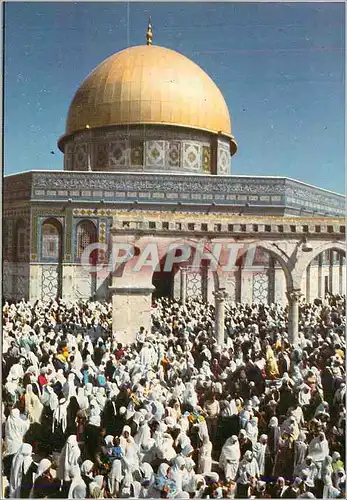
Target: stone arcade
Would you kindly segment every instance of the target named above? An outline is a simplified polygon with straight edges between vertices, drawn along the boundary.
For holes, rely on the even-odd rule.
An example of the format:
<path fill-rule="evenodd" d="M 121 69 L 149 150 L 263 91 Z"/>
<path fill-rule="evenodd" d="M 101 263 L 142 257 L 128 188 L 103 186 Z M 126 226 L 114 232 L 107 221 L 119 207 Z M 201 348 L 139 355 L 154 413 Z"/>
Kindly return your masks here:
<path fill-rule="evenodd" d="M 223 318 L 225 302 L 289 302 L 290 332 L 293 342 L 297 336 L 298 299 L 303 296 L 309 301 L 328 292 L 345 293 L 345 246 L 344 197 L 288 178 L 231 176 L 231 158 L 238 148 L 231 131 L 230 115 L 222 94 L 206 73 L 193 62 L 177 52 L 151 44 L 151 29 L 147 35 L 147 45 L 128 48 L 106 59 L 86 78 L 75 95 L 69 110 L 65 135 L 57 142 L 64 155 L 64 171 L 32 171 L 5 177 L 4 188 L 3 254 L 4 260 L 3 276 L 4 296 L 9 299 L 35 299 L 51 298 L 112 300 L 114 308 L 113 327 L 122 340 L 131 341 L 140 325 L 149 326 L 152 296 L 174 296 L 183 299 L 199 295 L 217 304 L 216 329 L 220 341 L 224 334 Z M 205 264 L 194 268 L 192 259 L 177 265 L 169 272 L 147 266 L 139 272 L 131 271 L 138 255 L 111 273 L 107 267 L 107 252 L 98 251 L 91 255 L 90 270 L 81 264 L 81 256 L 88 246 L 97 242 L 111 247 L 113 242 L 129 242 L 141 252 L 149 242 L 157 244 L 162 263 L 169 244 L 187 242 L 194 248 L 202 242 L 208 247 L 213 243 L 252 245 L 257 247 L 251 268 L 240 248 L 234 271 L 226 273 Z M 89 272 L 95 262 L 100 272 Z"/>

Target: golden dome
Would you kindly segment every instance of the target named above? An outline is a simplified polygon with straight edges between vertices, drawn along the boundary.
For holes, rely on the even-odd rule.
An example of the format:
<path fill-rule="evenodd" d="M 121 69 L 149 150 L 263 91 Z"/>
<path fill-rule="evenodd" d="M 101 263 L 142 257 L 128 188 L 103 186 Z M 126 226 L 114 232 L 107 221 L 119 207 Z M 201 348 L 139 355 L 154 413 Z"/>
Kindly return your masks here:
<path fill-rule="evenodd" d="M 86 128 L 87 124 L 90 128 L 116 125 L 145 124 L 165 124 L 193 128 L 231 136 L 231 124 L 228 109 L 221 92 L 209 76 L 196 64 L 186 57 L 172 50 L 158 46 L 147 45 L 127 48 L 106 59 L 84 80 L 74 97 L 69 110 L 66 128 L 67 135 Z"/>

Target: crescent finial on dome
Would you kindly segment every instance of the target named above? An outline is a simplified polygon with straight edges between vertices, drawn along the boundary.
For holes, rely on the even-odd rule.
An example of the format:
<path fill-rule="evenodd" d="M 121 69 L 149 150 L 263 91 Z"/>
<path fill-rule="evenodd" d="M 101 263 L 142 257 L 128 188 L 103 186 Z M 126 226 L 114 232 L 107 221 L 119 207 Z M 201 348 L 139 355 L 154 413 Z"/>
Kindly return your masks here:
<path fill-rule="evenodd" d="M 149 20 L 146 35 L 146 42 L 147 46 L 152 45 L 153 35 L 152 26 L 151 17 L 149 17 Z"/>

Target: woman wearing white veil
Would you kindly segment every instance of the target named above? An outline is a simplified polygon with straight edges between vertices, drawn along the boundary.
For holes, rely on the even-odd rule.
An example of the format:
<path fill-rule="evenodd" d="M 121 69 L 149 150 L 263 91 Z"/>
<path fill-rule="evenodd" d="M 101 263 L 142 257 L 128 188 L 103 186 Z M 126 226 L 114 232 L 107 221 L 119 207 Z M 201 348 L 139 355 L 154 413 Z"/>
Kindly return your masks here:
<path fill-rule="evenodd" d="M 131 430 L 129 426 L 124 426 L 120 440 L 120 445 L 122 449 L 124 454 L 123 459 L 126 469 L 130 471 L 131 473 L 139 467 L 139 463 L 140 457 L 139 449 L 135 442 L 133 437 L 131 435 Z"/>
<path fill-rule="evenodd" d="M 135 443 L 136 443 L 140 450 L 144 449 L 148 449 L 149 444 L 151 439 L 151 432 L 147 421 L 143 418 L 139 423 L 139 427 L 137 432 L 134 438 Z"/>
<path fill-rule="evenodd" d="M 73 465 L 69 471 L 69 475 L 72 480 L 69 490 L 68 495 L 68 499 L 72 499 L 79 498 L 77 499 L 86 498 L 87 491 L 85 483 L 82 478 L 80 469 L 78 465 Z"/>
<path fill-rule="evenodd" d="M 202 445 L 199 451 L 198 462 L 198 473 L 201 474 L 206 474 L 212 471 L 212 444 L 208 436 L 209 435 L 204 435 L 202 439 Z"/>
<path fill-rule="evenodd" d="M 258 418 L 256 417 L 251 417 L 251 418 L 246 424 L 245 428 L 247 436 L 251 441 L 253 445 L 253 446 L 257 443 L 258 435 Z"/>
<path fill-rule="evenodd" d="M 29 420 L 21 418 L 19 409 L 13 408 L 10 413 L 5 424 L 5 436 L 6 456 L 14 455 L 20 448 L 23 442 L 23 438 L 30 426 Z"/>
<path fill-rule="evenodd" d="M 77 397 L 75 382 L 75 377 L 74 373 L 69 373 L 68 378 L 65 383 L 62 389 L 63 394 L 66 399 L 68 400 L 73 396 Z"/>
<path fill-rule="evenodd" d="M 29 498 L 30 493 L 33 485 L 33 474 L 37 472 L 37 465 L 33 462 L 32 455 L 33 450 L 31 445 L 27 443 L 23 443 L 20 449 L 15 455 L 12 463 L 9 488 L 9 498 Z"/>
<path fill-rule="evenodd" d="M 25 399 L 25 408 L 28 415 L 31 423 L 41 423 L 41 419 L 43 410 L 43 406 L 39 398 L 33 391 L 32 385 L 28 384 L 26 388 Z"/>
<path fill-rule="evenodd" d="M 307 450 L 306 438 L 306 434 L 304 432 L 300 432 L 298 438 L 294 443 L 294 476 L 296 473 L 296 468 L 301 466 L 303 463 L 305 459 Z"/>
<path fill-rule="evenodd" d="M 239 465 L 241 455 L 238 437 L 234 435 L 228 438 L 223 447 L 221 453 L 219 460 L 219 464 L 220 468 L 224 470 L 224 472 L 226 479 L 234 481 L 236 477 Z"/>
<path fill-rule="evenodd" d="M 69 479 L 69 472 L 73 466 L 78 466 L 78 461 L 81 455 L 81 452 L 78 446 L 76 435 L 70 435 L 67 440 L 61 452 L 61 453 L 57 470 L 57 478 L 61 480 L 68 481 Z"/>
<path fill-rule="evenodd" d="M 59 403 L 57 394 L 54 392 L 53 388 L 49 385 L 45 385 L 43 389 L 42 401 L 43 405 L 49 407 L 51 411 L 55 412 L 54 411 L 57 407 Z"/>
<path fill-rule="evenodd" d="M 318 478 L 321 479 L 322 466 L 325 459 L 329 454 L 329 444 L 325 436 L 324 432 L 320 432 L 318 436 L 313 438 L 310 442 L 308 448 L 308 455 L 310 456 L 317 467 L 318 471 Z"/>

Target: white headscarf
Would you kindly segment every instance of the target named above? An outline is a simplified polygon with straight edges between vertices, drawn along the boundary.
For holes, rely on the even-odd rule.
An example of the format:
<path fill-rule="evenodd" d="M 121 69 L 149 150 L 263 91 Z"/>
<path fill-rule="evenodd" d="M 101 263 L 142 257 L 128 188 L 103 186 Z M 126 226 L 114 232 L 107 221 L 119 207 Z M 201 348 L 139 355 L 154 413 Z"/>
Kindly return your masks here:
<path fill-rule="evenodd" d="M 81 468 L 81 474 L 90 477 L 92 477 L 92 470 L 94 465 L 92 461 L 90 460 L 86 460 L 82 463 Z"/>
<path fill-rule="evenodd" d="M 50 468 L 52 464 L 51 461 L 45 458 L 41 460 L 38 466 L 37 472 L 35 478 L 35 480 L 39 477 Z"/>
<path fill-rule="evenodd" d="M 85 498 L 86 496 L 87 491 L 86 490 L 86 486 L 81 476 L 81 473 L 79 468 L 78 465 L 75 465 L 71 467 L 69 471 L 69 475 L 72 479 L 72 480 L 69 491 L 68 496 L 69 499 L 76 498 Z"/>

